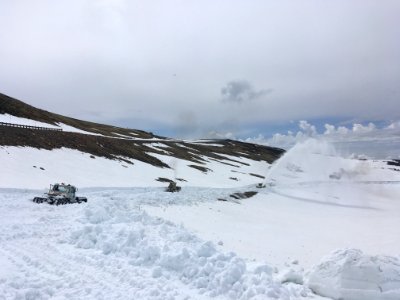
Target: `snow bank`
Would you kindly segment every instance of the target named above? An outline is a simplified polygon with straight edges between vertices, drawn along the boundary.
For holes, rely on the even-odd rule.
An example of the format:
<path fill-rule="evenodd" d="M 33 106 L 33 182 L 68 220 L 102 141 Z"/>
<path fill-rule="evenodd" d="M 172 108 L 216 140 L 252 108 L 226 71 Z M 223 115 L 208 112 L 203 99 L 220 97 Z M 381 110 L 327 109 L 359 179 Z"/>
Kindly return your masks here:
<path fill-rule="evenodd" d="M 182 227 L 162 219 L 149 216 L 146 212 L 129 209 L 126 204 L 121 204 L 115 201 L 106 201 L 102 207 L 92 206 L 87 208 L 81 220 L 83 227 L 73 232 L 67 242 L 81 249 L 100 251 L 105 256 L 101 259 L 108 260 L 116 257 L 126 259 L 131 266 L 149 269 L 153 279 L 164 281 L 178 281 L 208 298 L 221 296 L 233 299 L 295 299 L 312 294 L 310 290 L 300 285 L 293 285 L 289 287 L 273 279 L 272 268 L 266 265 L 260 265 L 249 268 L 245 260 L 232 253 L 223 253 L 211 242 L 203 241 Z"/>
<path fill-rule="evenodd" d="M 308 273 L 306 280 L 309 287 L 317 294 L 339 300 L 375 300 L 379 299 L 386 300 L 396 300 L 400 299 L 400 262 L 397 258 L 386 256 L 371 256 L 364 254 L 359 250 L 353 249 L 337 250 L 326 257 Z"/>

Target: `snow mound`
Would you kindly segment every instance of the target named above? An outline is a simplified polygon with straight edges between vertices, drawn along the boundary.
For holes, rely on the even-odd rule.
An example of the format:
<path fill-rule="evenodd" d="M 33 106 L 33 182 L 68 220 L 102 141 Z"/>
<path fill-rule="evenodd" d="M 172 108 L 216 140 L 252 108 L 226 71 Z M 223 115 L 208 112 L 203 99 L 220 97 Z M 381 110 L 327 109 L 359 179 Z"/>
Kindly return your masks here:
<path fill-rule="evenodd" d="M 394 257 L 384 256 L 369 256 L 356 249 L 346 249 L 344 250 L 338 250 L 326 257 L 306 275 L 306 281 L 309 287 L 317 294 L 339 300 L 396 300 L 400 299 L 400 260 Z"/>
<path fill-rule="evenodd" d="M 72 232 L 68 240 L 69 244 L 85 251 L 95 251 L 100 254 L 101 261 L 108 261 L 118 258 L 126 261 L 133 267 L 146 269 L 154 280 L 165 282 L 172 281 L 177 281 L 205 297 L 220 297 L 232 299 L 296 299 L 300 297 L 313 295 L 311 290 L 301 285 L 287 286 L 278 281 L 274 280 L 271 267 L 263 265 L 249 267 L 245 260 L 232 253 L 223 253 L 211 242 L 201 240 L 183 227 L 159 218 L 153 217 L 142 211 L 130 209 L 129 205 L 125 205 L 114 201 L 105 201 L 100 208 L 90 204 L 84 214 L 79 220 L 83 226 Z M 145 293 L 140 295 L 148 298 L 149 294 Z M 162 298 L 167 295 L 158 295 Z"/>

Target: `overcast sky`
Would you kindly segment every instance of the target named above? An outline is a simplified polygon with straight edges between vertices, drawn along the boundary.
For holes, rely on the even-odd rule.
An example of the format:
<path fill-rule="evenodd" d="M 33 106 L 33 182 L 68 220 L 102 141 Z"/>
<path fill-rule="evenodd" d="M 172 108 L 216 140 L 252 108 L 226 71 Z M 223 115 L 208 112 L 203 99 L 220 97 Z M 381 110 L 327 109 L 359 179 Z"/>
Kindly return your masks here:
<path fill-rule="evenodd" d="M 388 125 L 400 119 L 400 1 L 381 0 L 271 1 L 265 0 L 139 1 L 105 0 L 32 1 L 2 0 L 0 4 L 0 91 L 44 109 L 78 118 L 146 130 L 177 137 L 205 137 L 213 133 L 230 133 L 241 138 L 253 137 L 261 134 L 267 137 L 277 131 L 296 126 L 300 120 L 308 120 L 322 127 L 328 121 L 334 125 L 358 123 L 366 125 L 370 122 Z"/>

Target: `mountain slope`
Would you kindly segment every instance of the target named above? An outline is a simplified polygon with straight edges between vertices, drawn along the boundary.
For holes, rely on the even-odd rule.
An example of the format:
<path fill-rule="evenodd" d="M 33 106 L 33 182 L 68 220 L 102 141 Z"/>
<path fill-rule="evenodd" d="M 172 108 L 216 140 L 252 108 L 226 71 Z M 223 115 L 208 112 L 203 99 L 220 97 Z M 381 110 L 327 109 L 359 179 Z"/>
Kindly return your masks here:
<path fill-rule="evenodd" d="M 0 94 L 0 121 L 29 125 L 39 121 L 42 127 L 60 128 L 64 131 L 52 131 L 0 126 L 0 145 L 7 155 L 2 155 L 0 159 L 4 166 L 9 166 L 11 172 L 17 172 L 15 176 L 27 175 L 42 178 L 41 183 L 47 180 L 53 181 L 52 177 L 60 170 L 46 175 L 42 172 L 38 174 L 32 172 L 40 163 L 44 165 L 38 168 L 50 169 L 53 164 L 60 165 L 60 161 L 67 172 L 78 172 L 76 155 L 77 153 L 89 160 L 97 158 L 111 160 L 116 168 L 133 168 L 132 172 L 151 174 L 149 178 L 150 182 L 141 180 L 141 185 L 151 184 L 165 173 L 172 174 L 178 165 L 190 170 L 182 173 L 197 174 L 190 177 L 192 185 L 199 177 L 209 178 L 215 184 L 220 183 L 225 186 L 255 183 L 260 181 L 262 177 L 266 172 L 268 165 L 281 156 L 284 151 L 280 149 L 236 141 L 228 140 L 210 140 L 188 141 L 168 139 L 139 130 L 128 129 L 78 120 L 56 114 L 39 109 L 7 96 Z M 81 170 L 78 178 L 97 177 L 100 170 L 104 172 L 102 164 L 97 159 L 97 165 L 91 169 Z M 123 172 L 116 171 L 115 179 L 113 185 L 122 185 L 127 182 L 122 177 L 128 176 Z M 178 176 L 174 174 L 167 177 L 171 180 Z M 51 151 L 43 158 L 44 150 Z M 94 181 L 83 180 L 87 185 Z M 7 187 L 4 179 L 1 186 Z M 117 178 L 122 179 L 119 184 Z M 221 181 L 215 179 L 225 178 Z"/>
<path fill-rule="evenodd" d="M 41 109 L 36 108 L 19 100 L 0 93 L 0 114 L 7 114 L 21 118 L 33 120 L 51 125 L 64 124 L 91 133 L 114 137 L 120 137 L 120 135 L 124 135 L 128 137 L 133 137 L 146 139 L 155 138 L 161 138 L 163 137 L 156 136 L 151 133 L 140 130 L 136 130 L 123 128 L 101 124 L 80 120 L 49 112 Z"/>

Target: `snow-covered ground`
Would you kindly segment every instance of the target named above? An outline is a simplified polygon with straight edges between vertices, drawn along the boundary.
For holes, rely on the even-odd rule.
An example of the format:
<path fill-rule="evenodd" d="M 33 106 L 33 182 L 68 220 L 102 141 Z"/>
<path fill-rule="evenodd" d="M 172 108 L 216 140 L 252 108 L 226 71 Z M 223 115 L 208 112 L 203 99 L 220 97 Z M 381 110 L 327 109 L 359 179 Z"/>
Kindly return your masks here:
<path fill-rule="evenodd" d="M 272 266 L 256 262 L 250 262 L 231 252 L 224 251 L 220 246 L 201 239 L 183 227 L 162 219 L 148 215 L 141 206 L 144 202 L 151 203 L 163 201 L 164 206 L 184 199 L 180 194 L 167 194 L 159 189 L 123 189 L 117 190 L 97 189 L 84 191 L 89 198 L 89 204 L 59 206 L 37 205 L 29 201 L 36 193 L 32 191 L 1 189 L 0 194 L 0 219 L 2 230 L 0 234 L 0 299 L 208 299 L 212 297 L 216 299 L 320 299 L 303 285 L 288 283 L 283 284 Z M 214 191 L 210 194 L 207 189 L 194 189 L 190 193 L 194 201 L 196 194 L 211 197 L 224 191 Z"/>
<path fill-rule="evenodd" d="M 205 174 L 187 166 L 188 162 L 173 160 L 166 155 L 156 157 L 171 165 L 173 169 L 150 168 L 137 162 L 126 167 L 123 162 L 112 161 L 65 149 L 47 151 L 28 148 L 4 147 L 0 149 L 0 226 L 0 299 L 210 299 L 320 299 L 321 294 L 331 299 L 358 300 L 400 300 L 400 238 L 400 171 L 382 161 L 346 159 L 338 155 L 328 144 L 312 141 L 294 148 L 273 165 L 239 159 L 251 165 L 241 165 L 237 168 L 210 160 L 206 166 L 214 171 Z M 42 188 L 55 181 L 71 182 L 82 188 L 78 192 L 89 199 L 88 204 L 59 206 L 39 205 L 29 201 L 43 191 L 28 188 Z M 164 193 L 165 183 L 154 181 L 156 177 L 186 178 L 181 193 Z M 237 200 L 230 197 L 233 192 L 258 191 L 257 195 L 248 199 Z M 261 180 L 247 173 L 265 175 L 265 188 L 258 189 L 254 186 Z M 230 180 L 232 167 L 236 170 L 239 181 Z M 73 165 L 77 166 L 75 172 L 68 172 Z"/>
<path fill-rule="evenodd" d="M 367 253 L 378 254 L 398 255 L 400 247 L 399 233 L 400 223 L 400 202 L 398 198 L 400 191 L 400 185 L 370 184 L 330 184 L 326 183 L 307 186 L 278 187 L 262 189 L 259 194 L 250 199 L 242 200 L 238 203 L 216 201 L 199 203 L 195 205 L 177 205 L 165 207 L 152 206 L 145 209 L 151 214 L 159 216 L 177 223 L 181 223 L 204 238 L 215 242 L 222 241 L 225 249 L 230 249 L 242 256 L 251 259 L 264 260 L 281 267 L 288 262 L 298 260 L 300 265 L 309 267 L 317 263 L 322 256 L 335 249 L 353 247 L 361 249 Z M 377 194 L 383 195 L 377 198 Z"/>
<path fill-rule="evenodd" d="M 394 170 L 383 161 L 366 161 L 340 158 L 328 144 L 311 142 L 302 144 L 290 151 L 267 171 L 266 188 L 262 189 L 248 188 L 259 192 L 255 197 L 235 203 L 215 201 L 196 205 L 178 205 L 166 207 L 149 207 L 148 211 L 161 217 L 183 224 L 205 238 L 217 242 L 222 240 L 226 249 L 230 249 L 247 258 L 260 260 L 265 259 L 275 265 L 282 266 L 291 261 L 298 260 L 302 266 L 309 267 L 317 263 L 322 256 L 335 249 L 356 247 L 368 253 L 375 254 L 399 255 L 400 243 L 399 235 L 400 231 L 400 172 Z"/>
<path fill-rule="evenodd" d="M 14 116 L 9 114 L 0 114 L 0 122 L 10 123 L 14 124 L 30 126 L 45 127 L 50 128 L 59 129 L 59 127 L 54 125 L 30 119 L 19 117 Z"/>
<path fill-rule="evenodd" d="M 94 157 L 87 153 L 65 148 L 48 150 L 25 147 L 0 147 L 0 165 L 3 172 L 0 176 L 0 187 L 11 188 L 31 188 L 35 189 L 47 187 L 51 182 L 67 182 L 82 187 L 134 187 L 165 186 L 165 184 L 155 180 L 160 177 L 172 179 L 178 178 L 186 180 L 178 183 L 182 186 L 225 187 L 242 186 L 259 182 L 263 180 L 249 174 L 254 173 L 264 175 L 269 165 L 265 162 L 258 162 L 243 158 L 234 158 L 244 164 L 227 161 L 230 165 L 210 159 L 202 166 L 211 170 L 206 173 L 188 166 L 198 164 L 164 155 L 151 154 L 167 164 L 172 168 L 159 168 L 143 162 L 126 158 L 122 158 L 131 161 L 131 165 L 122 160 L 112 160 L 100 157 Z"/>
<path fill-rule="evenodd" d="M 0 122 L 10 123 L 14 124 L 30 126 L 43 127 L 47 128 L 60 129 L 67 132 L 72 132 L 85 134 L 94 135 L 101 135 L 92 132 L 84 131 L 80 129 L 61 123 L 57 123 L 57 125 L 50 124 L 30 119 L 18 117 L 12 115 L 6 114 L 0 114 Z"/>

